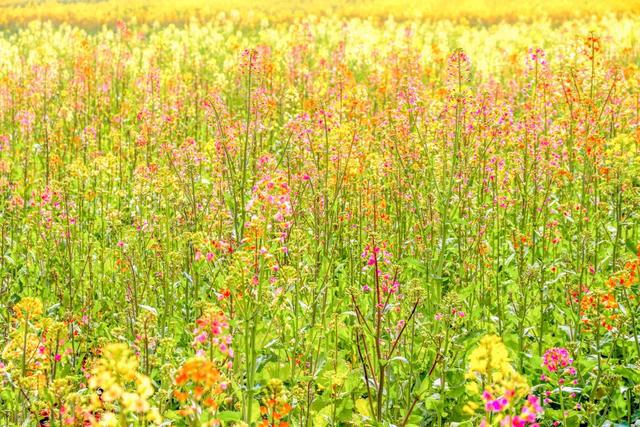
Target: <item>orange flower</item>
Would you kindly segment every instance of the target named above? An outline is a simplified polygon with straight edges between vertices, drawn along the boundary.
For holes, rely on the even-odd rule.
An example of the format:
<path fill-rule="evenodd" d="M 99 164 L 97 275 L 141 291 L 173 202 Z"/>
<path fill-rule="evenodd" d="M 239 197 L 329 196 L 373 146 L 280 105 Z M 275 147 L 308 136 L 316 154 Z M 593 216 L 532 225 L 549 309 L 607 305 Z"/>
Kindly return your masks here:
<path fill-rule="evenodd" d="M 174 390 L 174 393 L 173 391 L 174 396 L 178 401 L 182 403 L 186 401 L 188 395 L 187 394 L 187 393 L 179 391 L 180 390 Z"/>

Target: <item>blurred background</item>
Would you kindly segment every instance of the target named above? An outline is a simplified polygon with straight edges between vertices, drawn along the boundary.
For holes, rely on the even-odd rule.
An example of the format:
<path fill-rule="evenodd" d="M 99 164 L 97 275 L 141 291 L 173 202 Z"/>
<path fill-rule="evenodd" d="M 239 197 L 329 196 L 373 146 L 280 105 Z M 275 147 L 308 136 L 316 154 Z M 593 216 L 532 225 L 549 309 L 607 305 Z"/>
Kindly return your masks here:
<path fill-rule="evenodd" d="M 467 0 L 446 1 L 438 0 L 405 1 L 393 0 L 310 0 L 306 1 L 286 0 L 269 0 L 265 1 L 245 0 L 98 0 L 94 1 L 66 0 L 0 0 L 0 25 L 5 27 L 18 26 L 33 20 L 45 20 L 89 27 L 94 27 L 113 22 L 125 16 L 130 17 L 140 23 L 181 24 L 194 20 L 202 22 L 216 19 L 235 20 L 238 24 L 251 25 L 289 21 L 298 17 L 319 16 L 337 16 L 350 18 L 387 19 L 391 17 L 398 20 L 409 19 L 437 20 L 444 19 L 467 23 L 489 24 L 504 21 L 509 22 L 545 18 L 556 20 L 612 14 L 620 15 L 637 13 L 640 9 L 640 0 L 579 1 L 575 0 L 558 1 L 548 0 L 527 1 Z"/>

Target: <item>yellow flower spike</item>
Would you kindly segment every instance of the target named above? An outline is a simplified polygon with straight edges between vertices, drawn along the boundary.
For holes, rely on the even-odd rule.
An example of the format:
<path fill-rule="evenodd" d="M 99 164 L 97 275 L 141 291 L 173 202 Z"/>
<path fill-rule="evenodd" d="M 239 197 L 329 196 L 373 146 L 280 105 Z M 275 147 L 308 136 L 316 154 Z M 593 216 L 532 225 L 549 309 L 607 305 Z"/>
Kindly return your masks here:
<path fill-rule="evenodd" d="M 14 314 L 17 319 L 22 319 L 27 318 L 30 320 L 36 320 L 42 315 L 43 311 L 43 306 L 41 301 L 37 298 L 29 297 L 25 297 L 13 307 Z"/>
<path fill-rule="evenodd" d="M 465 377 L 470 381 L 465 388 L 476 397 L 483 392 L 487 392 L 494 398 L 504 396 L 512 403 L 527 395 L 529 391 L 529 386 L 525 378 L 514 369 L 511 363 L 507 348 L 499 337 L 492 335 L 487 335 L 481 339 L 477 348 L 473 350 L 469 358 L 469 369 Z M 465 411 L 475 411 L 479 405 L 472 400 L 467 403 Z"/>
<path fill-rule="evenodd" d="M 154 392 L 150 378 L 138 371 L 138 361 L 126 344 L 107 344 L 102 351 L 102 357 L 96 361 L 92 372 L 92 376 L 89 380 L 89 387 L 96 392 L 92 394 L 89 411 L 102 408 L 105 403 L 112 404 L 107 407 L 115 411 L 100 420 L 99 425 L 110 425 L 112 414 L 119 424 L 118 417 L 127 418 L 129 414 L 145 414 L 150 413 L 154 423 L 161 423 L 162 421 L 157 408 L 152 407 L 148 400 Z M 102 394 L 98 394 L 98 390 L 102 390 Z"/>

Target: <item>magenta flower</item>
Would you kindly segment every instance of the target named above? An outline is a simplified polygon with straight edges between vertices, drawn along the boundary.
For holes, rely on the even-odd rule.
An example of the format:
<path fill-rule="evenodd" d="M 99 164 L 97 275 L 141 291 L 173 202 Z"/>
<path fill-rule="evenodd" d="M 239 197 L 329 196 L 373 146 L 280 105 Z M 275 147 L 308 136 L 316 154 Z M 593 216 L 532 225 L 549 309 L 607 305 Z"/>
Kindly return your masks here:
<path fill-rule="evenodd" d="M 543 365 L 547 368 L 549 372 L 557 372 L 559 368 L 564 368 L 572 364 L 573 362 L 569 355 L 568 351 L 564 348 L 560 348 L 554 347 L 546 351 L 543 356 Z"/>

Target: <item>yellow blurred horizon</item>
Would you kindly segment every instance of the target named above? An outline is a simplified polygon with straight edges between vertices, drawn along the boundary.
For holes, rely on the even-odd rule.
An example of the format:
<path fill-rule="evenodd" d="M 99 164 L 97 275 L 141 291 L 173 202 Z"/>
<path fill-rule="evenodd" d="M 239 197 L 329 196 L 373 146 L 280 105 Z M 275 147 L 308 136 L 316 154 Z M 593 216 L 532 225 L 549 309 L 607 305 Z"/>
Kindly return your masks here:
<path fill-rule="evenodd" d="M 399 20 L 448 20 L 486 24 L 534 19 L 562 20 L 566 19 L 596 17 L 610 14 L 621 15 L 637 15 L 640 11 L 640 0 L 581 1 L 569 0 L 562 1 L 540 0 L 530 2 L 489 0 L 460 0 L 456 1 L 426 0 L 411 2 L 392 0 L 311 0 L 307 1 L 273 0 L 258 2 L 251 0 L 182 0 L 178 1 L 160 0 L 109 0 L 87 1 L 63 0 L 0 0 L 0 26 L 8 27 L 24 25 L 32 21 L 48 21 L 88 27 L 112 23 L 120 19 L 131 20 L 141 23 L 182 24 L 194 20 L 202 22 L 229 18 L 240 24 L 251 25 L 267 22 L 273 23 L 290 21 L 311 16 L 336 16 L 344 18 L 383 19 L 393 18 Z"/>

